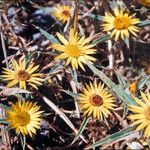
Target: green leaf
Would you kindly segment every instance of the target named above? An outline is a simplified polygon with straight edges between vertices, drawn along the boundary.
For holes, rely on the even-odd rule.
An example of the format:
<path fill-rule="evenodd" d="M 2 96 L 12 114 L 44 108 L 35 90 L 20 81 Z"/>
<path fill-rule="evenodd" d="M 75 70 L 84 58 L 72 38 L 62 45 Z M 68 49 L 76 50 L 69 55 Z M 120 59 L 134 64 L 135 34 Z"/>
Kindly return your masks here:
<path fill-rule="evenodd" d="M 80 96 L 79 95 L 78 93 L 70 92 L 72 91 L 63 90 L 62 91 L 76 99 Z"/>
<path fill-rule="evenodd" d="M 48 74 L 51 74 L 57 70 L 59 68 L 63 66 L 60 64 L 55 64 L 51 69 Z"/>
<path fill-rule="evenodd" d="M 22 149 L 23 150 L 25 150 L 26 142 L 26 137 L 20 134 L 20 138 Z"/>
<path fill-rule="evenodd" d="M 77 85 L 78 82 L 77 70 L 76 72 L 76 70 L 72 70 L 71 68 L 71 74 L 73 78 L 73 79 Z"/>
<path fill-rule="evenodd" d="M 71 144 L 72 145 L 75 141 L 76 143 L 76 141 L 82 133 L 86 127 L 87 124 L 89 120 L 89 116 L 88 118 L 86 117 L 85 117 L 81 125 L 79 130 L 78 131 L 78 132 L 73 141 Z"/>
<path fill-rule="evenodd" d="M 92 18 L 95 19 L 102 21 L 103 20 L 103 16 L 92 14 L 88 14 L 86 15 Z"/>
<path fill-rule="evenodd" d="M 129 49 L 130 49 L 129 40 L 129 38 L 125 38 L 124 41 L 128 48 Z"/>
<path fill-rule="evenodd" d="M 106 41 L 110 38 L 110 35 L 108 34 L 106 34 L 101 37 L 93 41 L 94 46 L 95 45 L 99 43 L 102 43 Z"/>
<path fill-rule="evenodd" d="M 25 61 L 26 59 L 26 64 L 28 64 L 30 62 L 34 55 L 35 54 L 38 52 L 34 51 L 32 52 L 27 54 L 26 58 Z"/>
<path fill-rule="evenodd" d="M 67 125 L 77 134 L 78 132 L 71 121 L 70 120 L 62 111 L 62 110 L 57 107 L 59 106 L 57 106 L 51 101 L 46 97 L 44 95 L 40 94 L 42 97 L 45 103 L 47 103 L 47 105 L 51 107 L 64 121 L 64 123 L 65 121 Z M 85 142 L 87 143 L 87 142 L 82 135 L 80 135 L 81 139 Z"/>
<path fill-rule="evenodd" d="M 10 106 L 9 108 L 8 106 L 1 103 L 0 102 L 0 107 L 4 108 L 2 109 L 10 110 Z"/>
<path fill-rule="evenodd" d="M 104 145 L 109 144 L 121 138 L 125 138 L 127 136 L 131 134 L 131 131 L 132 133 L 135 129 L 135 126 L 132 126 L 128 127 L 120 131 L 108 136 L 102 140 L 97 142 L 86 148 L 85 147 L 86 150 L 89 149 L 96 148 L 96 147 Z"/>
<path fill-rule="evenodd" d="M 127 7 L 123 1 L 121 0 L 119 2 L 119 3 L 116 1 L 115 0 L 111 1 L 110 0 L 108 1 L 112 10 L 114 10 L 114 8 L 118 7 L 123 9 L 127 9 Z"/>
<path fill-rule="evenodd" d="M 127 93 L 126 93 L 124 89 L 120 87 L 121 86 L 116 84 L 108 78 L 102 71 L 100 71 L 91 64 L 92 63 L 87 62 L 88 67 L 92 70 L 92 72 L 96 75 L 110 88 L 118 97 L 119 98 L 126 104 L 128 105 L 129 104 L 136 105 L 136 103 L 134 99 Z"/>
<path fill-rule="evenodd" d="M 138 84 L 138 89 L 142 89 L 145 84 L 147 81 L 148 79 L 149 81 L 150 77 L 149 76 L 145 76 Z"/>
<path fill-rule="evenodd" d="M 28 53 L 26 57 L 26 63 L 29 63 L 35 54 L 39 54 L 37 55 L 42 54 L 47 55 L 56 56 L 58 53 L 55 51 L 45 52 L 37 51 L 33 51 L 29 53 Z M 39 57 L 40 57 L 40 56 L 39 55 Z"/>
<path fill-rule="evenodd" d="M 119 82 L 120 86 L 125 89 L 127 86 L 127 82 L 123 76 L 116 71 L 115 72 Z"/>
<path fill-rule="evenodd" d="M 138 26 L 140 27 L 148 25 L 150 25 L 150 20 L 143 20 L 145 21 L 141 21 L 141 22 Z"/>
<path fill-rule="evenodd" d="M 0 123 L 3 124 L 7 124 L 9 123 L 4 120 L 6 119 L 0 119 Z"/>
<path fill-rule="evenodd" d="M 58 40 L 52 35 L 50 34 L 46 31 L 40 28 L 39 27 L 40 32 L 46 37 L 53 43 L 60 44 Z"/>

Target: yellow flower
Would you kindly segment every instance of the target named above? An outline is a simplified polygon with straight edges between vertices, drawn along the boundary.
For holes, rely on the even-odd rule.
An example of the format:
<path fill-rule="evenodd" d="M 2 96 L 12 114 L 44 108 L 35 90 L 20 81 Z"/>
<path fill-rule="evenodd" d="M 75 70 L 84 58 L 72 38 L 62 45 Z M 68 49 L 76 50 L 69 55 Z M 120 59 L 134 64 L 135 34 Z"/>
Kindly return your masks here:
<path fill-rule="evenodd" d="M 150 7 L 150 0 L 137 0 L 139 3 L 147 7 Z"/>
<path fill-rule="evenodd" d="M 111 33 L 111 37 L 115 36 L 115 41 L 117 41 L 120 36 L 124 41 L 125 38 L 129 38 L 130 34 L 130 33 L 134 35 L 134 36 L 138 35 L 135 33 L 139 31 L 139 28 L 134 25 L 140 23 L 140 20 L 136 18 L 134 18 L 134 15 L 130 15 L 127 13 L 123 11 L 125 10 L 121 9 L 120 11 L 117 7 L 114 9 L 114 15 L 113 15 L 110 13 L 106 13 L 106 14 L 103 19 L 104 22 L 106 22 L 102 25 L 104 29 L 102 30 L 105 31 L 110 31 Z"/>
<path fill-rule="evenodd" d="M 133 105 L 130 105 L 129 108 L 130 111 L 134 113 L 130 115 L 127 117 L 135 122 L 132 123 L 132 125 L 138 125 L 136 129 L 137 131 L 142 130 L 144 129 L 145 131 L 144 132 L 144 136 L 148 138 L 150 137 L 150 95 L 149 91 L 147 94 L 144 94 L 142 91 L 141 94 L 143 100 L 141 100 L 133 96 L 133 97 L 137 103 L 138 104 L 137 106 Z"/>
<path fill-rule="evenodd" d="M 7 87 L 12 87 L 17 84 L 19 83 L 19 87 L 25 89 L 26 89 L 26 83 L 27 83 L 33 87 L 37 89 L 37 86 L 35 85 L 41 85 L 41 81 L 42 81 L 44 80 L 38 77 L 42 75 L 41 73 L 32 73 L 35 72 L 38 68 L 40 66 L 34 66 L 34 63 L 31 63 L 27 68 L 26 62 L 25 64 L 25 59 L 22 60 L 20 57 L 19 62 L 18 62 L 15 60 L 12 61 L 12 69 L 8 69 L 4 68 L 3 75 L 2 76 L 5 82 L 6 81 L 10 81 L 7 85 Z"/>
<path fill-rule="evenodd" d="M 149 150 L 150 149 L 149 145 L 148 140 L 145 139 L 141 139 L 140 142 L 145 149 L 145 150 Z"/>
<path fill-rule="evenodd" d="M 67 22 L 70 18 L 71 8 L 69 5 L 57 5 L 54 9 L 53 15 L 59 20 L 63 22 L 63 23 Z"/>
<path fill-rule="evenodd" d="M 86 87 L 84 87 L 82 95 L 81 93 L 78 99 L 78 102 L 80 106 L 80 108 L 84 111 L 84 115 L 88 116 L 93 116 L 93 118 L 97 118 L 103 120 L 103 116 L 108 117 L 109 114 L 111 114 L 110 111 L 110 109 L 114 109 L 113 107 L 117 105 L 113 104 L 114 102 L 114 98 L 111 93 L 109 93 L 107 88 L 104 88 L 104 84 L 99 83 L 98 85 L 95 80 L 94 84 L 93 85 L 90 81 L 90 85 L 87 85 L 86 83 Z"/>
<path fill-rule="evenodd" d="M 35 104 L 37 103 L 27 102 L 23 102 L 19 101 L 15 104 L 12 104 L 11 109 L 9 110 L 7 110 L 6 116 L 6 120 L 11 128 L 15 129 L 16 133 L 21 133 L 25 136 L 30 135 L 32 138 L 34 133 L 35 135 L 36 133 L 36 129 L 39 129 L 40 127 L 41 116 L 43 112 L 44 111 L 39 111 L 40 107 Z"/>
<path fill-rule="evenodd" d="M 59 39 L 63 44 L 64 45 L 57 44 L 53 44 L 52 47 L 53 48 L 63 53 L 56 57 L 56 60 L 63 59 L 67 59 L 66 62 L 66 66 L 70 64 L 70 62 L 73 69 L 78 69 L 78 65 L 79 66 L 84 70 L 83 63 L 86 64 L 88 60 L 88 62 L 93 63 L 90 61 L 95 61 L 96 59 L 88 55 L 96 53 L 94 52 L 97 50 L 92 48 L 95 46 L 91 44 L 86 44 L 89 43 L 91 40 L 91 38 L 85 38 L 84 36 L 80 37 L 77 32 L 76 34 L 73 29 L 70 30 L 69 39 L 67 40 L 59 33 L 57 33 L 57 36 Z"/>

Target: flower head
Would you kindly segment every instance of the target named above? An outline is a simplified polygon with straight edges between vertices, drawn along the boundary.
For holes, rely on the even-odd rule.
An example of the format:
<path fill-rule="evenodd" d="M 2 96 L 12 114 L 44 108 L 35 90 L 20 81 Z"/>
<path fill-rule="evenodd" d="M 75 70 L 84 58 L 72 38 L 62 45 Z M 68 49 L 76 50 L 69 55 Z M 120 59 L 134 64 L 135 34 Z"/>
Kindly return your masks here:
<path fill-rule="evenodd" d="M 70 64 L 70 62 L 73 69 L 78 69 L 78 65 L 79 66 L 84 70 L 83 63 L 85 63 L 86 64 L 88 60 L 88 62 L 95 61 L 96 59 L 88 55 L 93 54 L 94 54 L 96 50 L 92 48 L 95 46 L 91 44 L 86 44 L 89 43 L 91 40 L 91 38 L 85 38 L 84 36 L 80 37 L 77 32 L 76 34 L 72 28 L 70 31 L 69 38 L 68 40 L 59 33 L 57 33 L 57 36 L 59 39 L 63 44 L 64 45 L 57 44 L 53 44 L 52 47 L 53 48 L 63 53 L 56 57 L 57 60 L 62 59 L 67 59 L 66 61 L 66 65 Z"/>
<path fill-rule="evenodd" d="M 12 87 L 17 84 L 19 83 L 19 87 L 25 89 L 26 89 L 26 83 L 27 83 L 33 87 L 37 89 L 37 86 L 35 85 L 41 85 L 41 82 L 44 80 L 38 77 L 42 75 L 41 73 L 34 73 L 38 68 L 40 66 L 34 66 L 34 63 L 31 63 L 31 64 L 27 66 L 25 62 L 25 59 L 22 60 L 20 57 L 19 62 L 18 62 L 15 60 L 12 61 L 12 69 L 8 69 L 4 68 L 3 74 L 5 75 L 2 75 L 4 81 L 10 81 L 7 85 L 7 87 Z"/>
<path fill-rule="evenodd" d="M 147 94 L 144 94 L 142 91 L 141 94 L 143 100 L 141 100 L 133 96 L 133 97 L 137 103 L 138 104 L 137 106 L 133 105 L 131 105 L 130 104 L 129 109 L 133 114 L 129 115 L 128 118 L 134 121 L 132 124 L 133 125 L 138 125 L 136 129 L 136 130 L 140 131 L 138 130 L 144 130 L 142 129 L 146 130 L 144 132 L 144 136 L 148 138 L 150 137 L 150 95 L 149 91 Z"/>
<path fill-rule="evenodd" d="M 109 93 L 107 88 L 104 88 L 104 84 L 99 83 L 98 85 L 95 80 L 94 84 L 90 83 L 90 85 L 85 84 L 87 85 L 86 86 L 83 90 L 83 93 L 79 95 L 78 102 L 79 104 L 81 109 L 83 109 L 85 115 L 89 117 L 90 116 L 94 116 L 92 117 L 97 118 L 103 120 L 103 116 L 108 117 L 109 114 L 111 114 L 110 111 L 112 109 L 114 109 L 115 104 L 113 104 L 114 102 L 114 98 L 111 93 Z"/>
<path fill-rule="evenodd" d="M 150 0 L 137 0 L 138 2 L 144 6 L 149 7 L 150 7 Z"/>
<path fill-rule="evenodd" d="M 56 18 L 64 23 L 68 21 L 70 19 L 71 15 L 70 16 L 71 12 L 71 7 L 68 5 L 57 5 L 54 9 L 54 10 L 53 14 Z"/>
<path fill-rule="evenodd" d="M 16 133 L 21 133 L 25 136 L 30 135 L 32 138 L 34 133 L 35 135 L 36 133 L 36 129 L 39 129 L 40 127 L 41 116 L 43 112 L 44 111 L 39 111 L 40 107 L 35 104 L 37 103 L 27 102 L 23 102 L 19 101 L 15 104 L 12 104 L 11 108 L 12 109 L 8 110 L 7 109 L 6 120 L 11 128 L 15 129 Z"/>
<path fill-rule="evenodd" d="M 130 34 L 130 33 L 135 36 L 138 35 L 135 33 L 139 31 L 139 28 L 135 26 L 136 24 L 140 23 L 140 20 L 136 18 L 134 18 L 134 15 L 130 15 L 122 9 L 120 10 L 116 7 L 114 10 L 114 15 L 113 15 L 110 13 L 106 13 L 106 14 L 103 19 L 104 22 L 106 22 L 102 25 L 104 29 L 102 30 L 105 31 L 110 31 L 111 33 L 111 37 L 115 36 L 115 38 L 116 42 L 119 38 L 120 37 L 124 40 L 125 38 L 129 38 Z"/>

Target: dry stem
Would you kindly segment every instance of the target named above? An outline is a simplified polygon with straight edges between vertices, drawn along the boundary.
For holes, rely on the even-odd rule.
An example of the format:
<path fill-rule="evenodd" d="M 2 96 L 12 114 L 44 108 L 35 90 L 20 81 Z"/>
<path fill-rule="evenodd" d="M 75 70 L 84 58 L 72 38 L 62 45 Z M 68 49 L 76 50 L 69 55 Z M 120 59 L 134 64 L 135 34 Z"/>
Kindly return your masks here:
<path fill-rule="evenodd" d="M 0 127 L 1 129 L 2 143 L 4 143 L 5 146 L 6 144 L 6 148 L 5 149 L 11 150 L 11 147 L 9 135 L 8 131 L 5 131 L 4 125 L 1 125 Z M 3 51 L 4 57 L 6 64 L 7 68 L 9 68 L 8 60 L 7 59 L 7 55 L 5 43 L 4 38 L 4 37 L 2 30 L 0 34 L 1 36 L 1 42 Z M 2 117 L 2 119 L 4 115 L 5 117 L 5 110 L 2 108 L 0 108 L 0 114 Z M 0 25 L 2 28 L 2 12 L 0 12 Z"/>
<path fill-rule="evenodd" d="M 77 31 L 78 21 L 78 0 L 74 0 L 75 7 L 74 14 L 75 14 L 74 17 L 74 31 L 76 32 Z"/>

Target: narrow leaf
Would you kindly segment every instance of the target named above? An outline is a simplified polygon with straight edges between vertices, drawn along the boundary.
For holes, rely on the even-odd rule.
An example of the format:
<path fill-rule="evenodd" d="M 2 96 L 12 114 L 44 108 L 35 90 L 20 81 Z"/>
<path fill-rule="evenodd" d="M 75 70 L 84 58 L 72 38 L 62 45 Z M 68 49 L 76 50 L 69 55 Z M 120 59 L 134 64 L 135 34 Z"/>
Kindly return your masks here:
<path fill-rule="evenodd" d="M 123 76 L 116 71 L 114 72 L 116 73 L 120 86 L 122 86 L 122 88 L 126 88 L 127 86 L 127 82 Z"/>
<path fill-rule="evenodd" d="M 148 25 L 150 25 L 150 20 L 144 20 L 143 22 L 142 20 L 138 26 L 140 27 Z"/>
<path fill-rule="evenodd" d="M 72 143 L 71 142 L 71 146 L 75 141 L 76 143 L 76 141 L 80 136 L 86 127 L 87 124 L 89 120 L 89 118 L 85 117 L 81 125 L 79 130 Z"/>
<path fill-rule="evenodd" d="M 65 90 L 62 90 L 62 91 L 76 99 L 79 97 L 79 94 L 69 91 Z"/>
<path fill-rule="evenodd" d="M 129 38 L 125 38 L 124 41 L 128 48 L 129 49 L 130 49 Z"/>
<path fill-rule="evenodd" d="M 131 131 L 132 133 L 135 129 L 135 126 L 132 126 L 128 127 L 120 131 L 108 136 L 102 140 L 97 142 L 86 148 L 85 147 L 86 150 L 89 149 L 96 148 L 96 147 L 104 145 L 109 144 L 121 138 L 125 138 L 127 136 L 131 134 Z"/>
<path fill-rule="evenodd" d="M 51 101 L 46 97 L 41 94 L 40 94 L 45 102 L 46 103 L 61 117 L 72 130 L 77 134 L 78 132 L 70 120 L 57 106 Z M 80 136 L 84 142 L 88 142 L 84 139 L 84 137 L 80 135 Z"/>
<path fill-rule="evenodd" d="M 7 124 L 9 123 L 4 120 L 4 119 L 0 119 L 0 123 L 3 124 Z"/>
<path fill-rule="evenodd" d="M 40 28 L 39 27 L 40 32 L 46 37 L 53 43 L 60 44 L 56 38 L 52 35 L 50 34 L 46 31 Z"/>
<path fill-rule="evenodd" d="M 61 64 L 57 64 L 55 65 L 51 68 L 51 69 L 48 74 L 52 74 L 54 72 L 59 68 L 61 67 Z"/>
<path fill-rule="evenodd" d="M 95 19 L 102 21 L 103 20 L 103 16 L 92 14 L 88 14 L 86 15 L 92 18 Z"/>
<path fill-rule="evenodd" d="M 20 134 L 20 138 L 22 149 L 23 150 L 25 150 L 26 142 L 26 137 Z"/>
<path fill-rule="evenodd" d="M 101 37 L 93 41 L 94 46 L 95 45 L 99 43 L 102 43 L 106 41 L 110 38 L 110 35 L 108 34 L 106 34 Z"/>
<path fill-rule="evenodd" d="M 138 84 L 138 89 L 142 89 L 145 84 L 147 81 L 147 79 L 148 81 L 150 77 L 149 76 L 145 76 Z"/>
<path fill-rule="evenodd" d="M 71 70 L 71 73 L 73 78 L 76 83 L 78 83 L 78 79 L 77 72 L 76 70 Z"/>
<path fill-rule="evenodd" d="M 117 85 L 112 81 L 101 71 L 100 71 L 91 64 L 92 63 L 87 62 L 88 67 L 92 70 L 94 74 L 95 74 L 109 87 L 118 97 L 119 98 L 126 104 L 128 105 L 129 104 L 136 105 L 136 103 L 134 99 L 127 93 L 126 93 L 124 89 L 119 86 L 121 85 Z"/>
<path fill-rule="evenodd" d="M 8 106 L 1 103 L 0 102 L 0 107 L 7 110 L 10 110 L 10 106 L 9 108 Z"/>
<path fill-rule="evenodd" d="M 39 55 L 37 56 L 39 57 L 42 55 L 40 54 L 47 55 L 56 56 L 58 53 L 55 51 L 45 52 L 39 51 L 35 50 L 37 51 L 33 51 L 27 54 L 26 59 L 26 63 L 29 63 L 35 54 Z"/>

